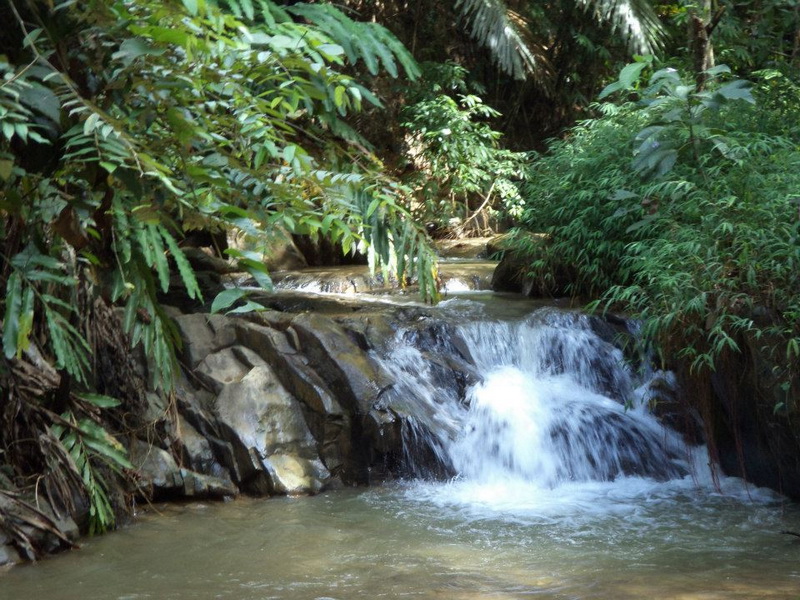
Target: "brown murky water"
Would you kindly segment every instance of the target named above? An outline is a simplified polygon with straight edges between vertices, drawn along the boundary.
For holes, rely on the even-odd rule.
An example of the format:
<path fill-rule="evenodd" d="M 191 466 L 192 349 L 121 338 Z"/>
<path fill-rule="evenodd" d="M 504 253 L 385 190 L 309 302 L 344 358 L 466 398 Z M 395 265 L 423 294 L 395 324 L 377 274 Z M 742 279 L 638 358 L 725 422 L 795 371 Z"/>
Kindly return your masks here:
<path fill-rule="evenodd" d="M 545 502 L 525 503 L 514 497 L 487 503 L 485 494 L 477 504 L 463 500 L 470 490 L 444 484 L 408 484 L 376 489 L 341 490 L 310 498 L 242 499 L 227 503 L 205 503 L 160 507 L 161 515 L 149 510 L 133 524 L 116 533 L 84 542 L 83 549 L 0 574 L 0 595 L 3 599 L 82 600 L 196 599 L 229 598 L 238 600 L 386 598 L 501 599 L 537 597 L 547 599 L 639 599 L 712 600 L 756 598 L 800 599 L 800 539 L 778 533 L 783 529 L 800 529 L 800 509 L 764 494 L 719 494 L 645 483 L 622 492 L 616 483 L 551 495 Z"/>

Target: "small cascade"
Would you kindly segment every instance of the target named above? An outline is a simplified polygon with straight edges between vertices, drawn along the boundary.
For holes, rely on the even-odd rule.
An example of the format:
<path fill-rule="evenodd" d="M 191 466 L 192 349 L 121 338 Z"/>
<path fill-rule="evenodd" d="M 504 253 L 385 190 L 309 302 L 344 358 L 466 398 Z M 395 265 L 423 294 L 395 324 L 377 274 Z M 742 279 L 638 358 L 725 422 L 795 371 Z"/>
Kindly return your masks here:
<path fill-rule="evenodd" d="M 568 482 L 611 481 L 627 475 L 665 480 L 686 475 L 685 448 L 679 435 L 666 428 L 650 413 L 640 390 L 646 389 L 646 377 L 638 376 L 627 365 L 614 337 L 621 332 L 600 319 L 578 313 L 545 308 L 515 322 L 476 321 L 454 327 L 448 338 L 436 341 L 441 347 L 425 347 L 409 334 L 401 335 L 383 364 L 399 381 L 389 398 L 389 406 L 406 418 L 411 472 L 415 474 L 425 471 L 414 464 L 414 447 L 422 446 L 459 478 L 482 482 L 521 481 L 548 489 Z M 472 381 L 460 387 L 436 361 L 449 354 L 460 353 L 465 371 L 471 370 Z"/>

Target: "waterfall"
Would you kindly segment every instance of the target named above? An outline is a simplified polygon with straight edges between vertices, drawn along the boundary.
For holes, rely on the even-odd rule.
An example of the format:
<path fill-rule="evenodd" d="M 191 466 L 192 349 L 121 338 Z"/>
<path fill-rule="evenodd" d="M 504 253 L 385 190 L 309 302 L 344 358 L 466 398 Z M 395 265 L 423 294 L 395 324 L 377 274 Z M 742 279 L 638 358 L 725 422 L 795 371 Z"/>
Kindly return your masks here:
<path fill-rule="evenodd" d="M 489 483 L 520 481 L 546 489 L 572 482 L 610 481 L 627 476 L 664 480 L 681 477 L 687 472 L 685 447 L 679 435 L 659 423 L 649 410 L 645 391 L 652 372 L 637 373 L 627 364 L 615 338 L 615 328 L 600 319 L 579 313 L 545 308 L 517 321 L 474 320 L 439 332 L 437 336 L 422 336 L 407 332 L 398 336 L 391 352 L 382 358 L 385 368 L 393 372 L 397 383 L 387 401 L 391 408 L 405 417 L 410 471 L 416 475 L 424 472 L 414 448 L 424 447 L 424 461 L 432 455 L 459 479 Z M 452 367 L 454 354 L 463 361 Z"/>

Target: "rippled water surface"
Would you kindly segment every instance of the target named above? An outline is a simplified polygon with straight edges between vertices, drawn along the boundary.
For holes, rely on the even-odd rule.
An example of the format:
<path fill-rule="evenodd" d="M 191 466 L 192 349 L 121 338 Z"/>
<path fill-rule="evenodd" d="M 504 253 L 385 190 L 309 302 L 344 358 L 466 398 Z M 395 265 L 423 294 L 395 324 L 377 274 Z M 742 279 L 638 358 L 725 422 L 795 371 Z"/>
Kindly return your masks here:
<path fill-rule="evenodd" d="M 499 598 L 617 599 L 662 598 L 667 599 L 800 598 L 800 543 L 780 530 L 800 528 L 799 508 L 730 480 L 723 496 L 687 480 L 665 484 L 633 479 L 611 483 L 582 484 L 557 490 L 468 484 L 400 484 L 382 488 L 333 491 L 311 498 L 253 500 L 160 507 L 161 515 L 149 510 L 134 524 L 110 535 L 85 541 L 82 549 L 0 575 L 0 597 L 11 599 L 198 599 L 209 598 L 262 599 L 433 598 L 482 599 Z"/>

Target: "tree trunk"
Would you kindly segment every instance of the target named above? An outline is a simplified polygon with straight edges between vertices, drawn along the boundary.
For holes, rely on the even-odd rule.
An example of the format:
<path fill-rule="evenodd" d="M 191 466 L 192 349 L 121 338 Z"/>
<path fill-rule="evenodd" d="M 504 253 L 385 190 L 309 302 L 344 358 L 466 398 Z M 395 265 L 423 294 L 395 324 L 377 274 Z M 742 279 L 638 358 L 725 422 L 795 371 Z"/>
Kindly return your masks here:
<path fill-rule="evenodd" d="M 706 71 L 715 65 L 714 52 L 711 37 L 714 30 L 718 24 L 725 11 L 725 6 L 713 10 L 712 0 L 703 0 L 702 6 L 697 11 L 690 14 L 689 25 L 689 47 L 692 54 L 693 67 L 698 91 L 703 91 L 707 78 Z"/>

